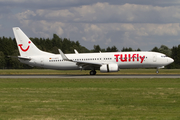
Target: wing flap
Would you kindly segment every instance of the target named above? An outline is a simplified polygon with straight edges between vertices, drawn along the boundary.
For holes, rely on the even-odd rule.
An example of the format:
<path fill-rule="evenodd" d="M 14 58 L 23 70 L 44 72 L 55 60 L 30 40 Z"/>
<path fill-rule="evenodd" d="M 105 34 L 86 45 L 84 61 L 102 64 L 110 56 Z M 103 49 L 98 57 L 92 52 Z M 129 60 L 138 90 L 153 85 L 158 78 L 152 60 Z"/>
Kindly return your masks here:
<path fill-rule="evenodd" d="M 77 65 L 90 65 L 97 66 L 101 66 L 103 64 L 91 62 L 78 61 L 74 61 L 72 62 L 76 62 Z"/>

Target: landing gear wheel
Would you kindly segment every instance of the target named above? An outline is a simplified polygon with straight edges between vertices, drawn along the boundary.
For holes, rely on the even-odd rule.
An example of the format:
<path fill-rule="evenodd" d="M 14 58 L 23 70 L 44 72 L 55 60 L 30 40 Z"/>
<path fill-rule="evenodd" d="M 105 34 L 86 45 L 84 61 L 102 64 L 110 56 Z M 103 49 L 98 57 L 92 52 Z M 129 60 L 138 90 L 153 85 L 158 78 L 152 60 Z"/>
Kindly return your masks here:
<path fill-rule="evenodd" d="M 94 75 L 96 75 L 96 71 L 94 71 Z"/>
<path fill-rule="evenodd" d="M 158 68 L 157 69 L 156 73 L 158 74 L 159 73 Z"/>
<path fill-rule="evenodd" d="M 90 71 L 90 75 L 96 75 L 96 71 L 95 70 L 93 71 L 94 70 Z"/>

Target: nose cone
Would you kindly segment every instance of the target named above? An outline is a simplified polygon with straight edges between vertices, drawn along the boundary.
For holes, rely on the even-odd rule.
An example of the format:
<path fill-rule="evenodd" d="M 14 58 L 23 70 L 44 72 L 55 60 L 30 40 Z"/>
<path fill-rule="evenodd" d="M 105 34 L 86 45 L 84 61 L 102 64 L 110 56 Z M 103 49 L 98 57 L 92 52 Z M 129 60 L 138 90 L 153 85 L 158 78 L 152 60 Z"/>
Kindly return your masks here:
<path fill-rule="evenodd" d="M 170 64 L 174 62 L 175 61 L 171 58 L 168 58 L 168 63 Z"/>

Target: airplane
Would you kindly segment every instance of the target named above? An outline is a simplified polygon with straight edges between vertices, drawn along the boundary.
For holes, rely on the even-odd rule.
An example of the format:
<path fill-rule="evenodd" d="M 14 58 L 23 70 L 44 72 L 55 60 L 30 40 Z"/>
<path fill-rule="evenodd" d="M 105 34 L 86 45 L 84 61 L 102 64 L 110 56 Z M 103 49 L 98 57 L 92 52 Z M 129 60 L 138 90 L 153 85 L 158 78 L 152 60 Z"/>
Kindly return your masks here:
<path fill-rule="evenodd" d="M 156 52 L 148 52 L 144 51 L 136 52 L 138 51 L 130 52 L 110 52 L 88 53 L 79 53 L 76 49 L 74 54 L 65 54 L 60 50 L 62 49 L 58 49 L 60 54 L 55 54 L 43 51 L 37 48 L 34 44 L 19 27 L 13 27 L 13 30 L 16 41 L 20 55 L 18 58 L 20 62 L 27 64 L 33 67 L 34 66 L 50 69 L 63 70 L 91 70 L 89 75 L 96 75 L 96 70 L 100 70 L 100 72 L 117 72 L 121 69 L 126 68 L 157 68 L 157 73 L 159 73 L 158 69 L 161 68 L 165 68 L 163 67 L 174 62 L 173 58 L 168 57 L 164 54 Z"/>

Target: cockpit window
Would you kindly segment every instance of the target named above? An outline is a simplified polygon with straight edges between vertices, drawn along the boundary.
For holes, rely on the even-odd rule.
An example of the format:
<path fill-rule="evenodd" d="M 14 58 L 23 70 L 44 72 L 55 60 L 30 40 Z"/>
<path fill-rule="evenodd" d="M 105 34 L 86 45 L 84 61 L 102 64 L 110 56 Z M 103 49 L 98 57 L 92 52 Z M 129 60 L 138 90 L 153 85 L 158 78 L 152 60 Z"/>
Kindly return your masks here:
<path fill-rule="evenodd" d="M 168 57 L 165 55 L 161 55 L 161 57 Z"/>

